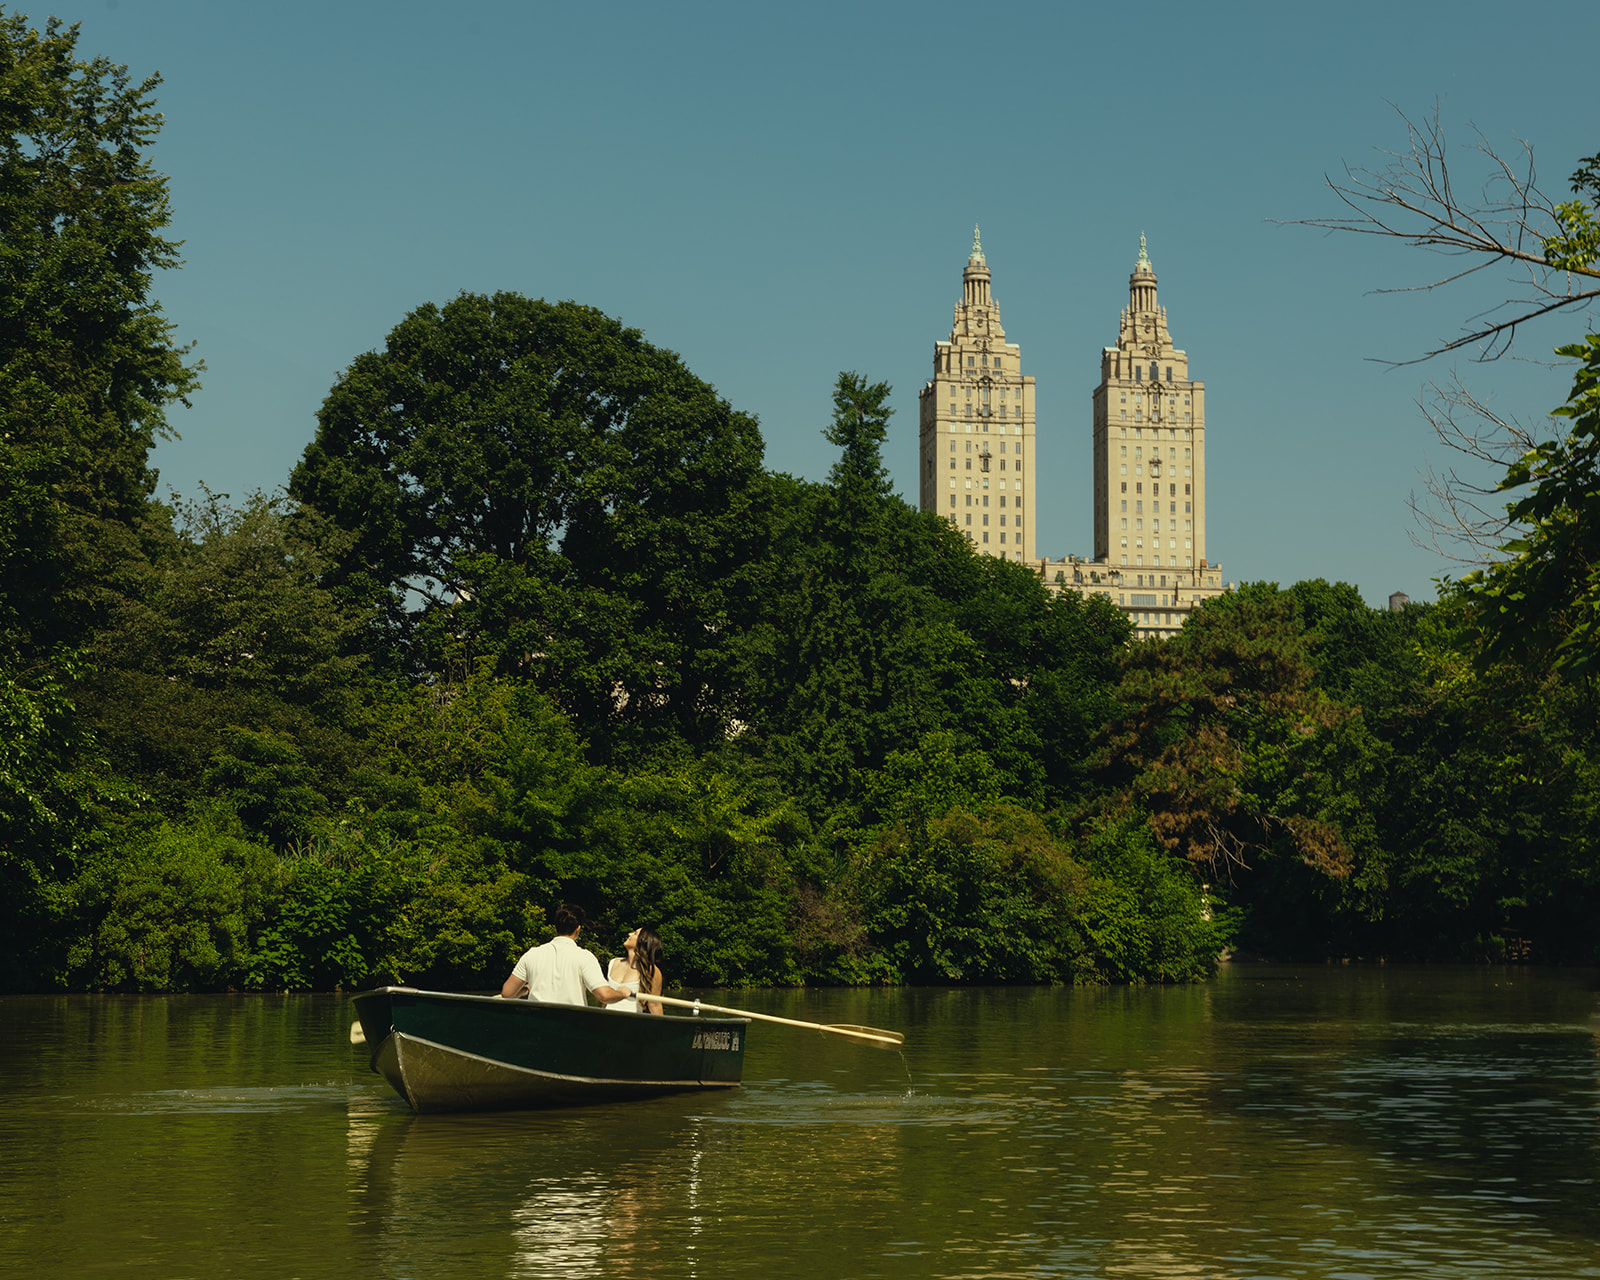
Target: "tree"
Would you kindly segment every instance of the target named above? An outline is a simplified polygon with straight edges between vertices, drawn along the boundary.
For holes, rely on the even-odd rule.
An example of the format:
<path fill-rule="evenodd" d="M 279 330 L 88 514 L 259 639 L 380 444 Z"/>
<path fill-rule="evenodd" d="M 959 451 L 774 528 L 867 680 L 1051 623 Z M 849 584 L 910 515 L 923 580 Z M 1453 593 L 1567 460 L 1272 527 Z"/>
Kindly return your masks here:
<path fill-rule="evenodd" d="M 1587 308 L 1600 294 L 1600 154 L 1583 159 L 1569 180 L 1577 200 L 1557 202 L 1539 189 L 1531 146 L 1523 142 L 1521 156 L 1505 159 L 1478 133 L 1474 149 L 1484 158 L 1488 176 L 1480 183 L 1461 184 L 1452 173 L 1444 128 L 1437 112 L 1431 119 L 1416 123 L 1401 113 L 1410 140 L 1407 150 L 1388 153 L 1391 161 L 1380 169 L 1345 166 L 1343 180 L 1328 177 L 1327 183 L 1353 216 L 1300 220 L 1297 225 L 1390 238 L 1469 263 L 1417 285 L 1382 292 L 1434 290 L 1495 266 L 1511 266 L 1515 294 L 1501 305 L 1472 317 L 1461 335 L 1443 342 L 1420 358 L 1478 346 L 1480 360 L 1492 360 L 1509 351 L 1517 329 L 1533 319 L 1561 310 Z"/>
<path fill-rule="evenodd" d="M 1509 655 L 1547 654 L 1555 666 L 1588 681 L 1600 651 L 1600 338 L 1591 333 L 1584 343 L 1559 347 L 1556 354 L 1581 362 L 1569 401 L 1554 412 L 1572 425 L 1552 438 L 1492 412 L 1459 384 L 1441 390 L 1430 418 L 1442 442 L 1474 463 L 1503 466 L 1504 475 L 1492 490 L 1451 470 L 1428 477 L 1443 516 L 1422 513 L 1433 537 L 1465 541 L 1477 565 L 1463 580 L 1476 611 L 1485 662 Z M 1600 153 L 1584 158 L 1568 179 L 1574 200 L 1557 201 L 1539 190 L 1531 146 L 1514 163 L 1497 154 L 1479 134 L 1476 149 L 1486 160 L 1490 176 L 1474 198 L 1452 176 L 1443 127 L 1436 115 L 1419 125 L 1405 118 L 1411 146 L 1380 171 L 1346 168 L 1346 181 L 1328 181 L 1354 217 L 1304 220 L 1303 225 L 1391 238 L 1467 261 L 1467 265 L 1414 287 L 1429 291 L 1501 264 L 1513 267 L 1514 296 L 1469 320 L 1464 334 L 1438 345 L 1421 358 L 1477 346 L 1479 360 L 1492 360 L 1509 351 L 1519 326 L 1558 311 L 1587 309 L 1600 294 Z M 1490 495 L 1515 495 L 1499 509 Z"/>
<path fill-rule="evenodd" d="M 1558 348 L 1557 354 L 1580 361 L 1569 400 L 1554 411 L 1572 424 L 1564 435 L 1535 445 L 1510 464 L 1498 488 L 1501 493 L 1522 493 L 1506 505 L 1508 527 L 1516 534 L 1500 547 L 1507 559 L 1468 574 L 1463 581 L 1476 608 L 1475 622 L 1485 638 L 1484 652 L 1490 660 L 1509 655 L 1547 657 L 1553 670 L 1564 670 L 1589 686 L 1600 667 L 1600 335 L 1589 335 L 1583 343 Z"/>
<path fill-rule="evenodd" d="M 1349 871 L 1348 850 L 1328 811 L 1335 774 L 1327 755 L 1348 712 L 1314 689 L 1310 645 L 1293 598 L 1268 584 L 1247 584 L 1243 590 L 1204 604 L 1173 641 L 1129 648 L 1118 693 L 1123 711 L 1106 725 L 1096 761 L 1101 781 L 1112 790 L 1114 813 L 1148 813 L 1150 828 L 1164 846 L 1219 877 L 1250 869 L 1265 855 L 1291 854 L 1320 875 L 1337 878 Z"/>
<path fill-rule="evenodd" d="M 420 307 L 390 333 L 384 351 L 359 355 L 331 391 L 319 414 L 319 430 L 291 479 L 290 492 L 353 536 L 329 584 L 378 605 L 419 664 L 463 644 L 504 671 L 530 675 L 585 726 L 596 754 L 606 758 L 679 738 L 700 746 L 720 740 L 737 711 L 729 648 L 752 604 L 747 569 L 764 546 L 762 443 L 755 419 L 734 410 L 674 355 L 592 308 L 498 293 Z"/>
<path fill-rule="evenodd" d="M 205 790 L 232 795 L 253 830 L 266 832 L 280 844 L 302 835 L 306 817 L 326 806 L 325 794 L 349 794 L 352 773 L 362 768 L 367 660 L 359 645 L 369 637 L 364 613 L 320 584 L 340 539 L 312 516 L 284 500 L 253 493 L 238 507 L 209 492 L 203 502 L 178 505 L 179 527 L 152 541 L 152 557 L 128 573 L 128 590 L 87 652 L 92 660 L 78 687 L 79 701 L 115 767 L 177 814 Z"/>
<path fill-rule="evenodd" d="M 150 448 L 166 433 L 165 408 L 197 387 L 198 363 L 188 365 L 150 291 L 155 270 L 177 266 L 178 243 L 161 236 L 169 220 L 167 180 L 152 167 L 147 155 L 162 121 L 153 104 L 156 75 L 134 85 L 125 66 L 77 56 L 78 28 L 50 20 L 41 34 L 20 13 L 0 17 L 0 493 L 0 633 L 27 661 L 59 644 L 76 644 L 106 611 L 109 585 L 138 553 L 137 531 L 156 477 L 147 465 Z"/>

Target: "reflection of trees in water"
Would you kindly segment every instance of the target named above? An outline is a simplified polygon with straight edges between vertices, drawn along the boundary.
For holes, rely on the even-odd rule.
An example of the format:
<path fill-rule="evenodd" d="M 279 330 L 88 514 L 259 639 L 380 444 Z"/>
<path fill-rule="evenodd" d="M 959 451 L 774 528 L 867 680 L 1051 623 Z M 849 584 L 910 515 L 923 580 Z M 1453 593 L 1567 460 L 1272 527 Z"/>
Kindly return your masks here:
<path fill-rule="evenodd" d="M 351 1119 L 347 1153 L 357 1231 L 371 1231 L 375 1273 L 402 1276 L 597 1276 L 667 1280 L 753 1272 L 769 1280 L 828 1275 L 1098 1275 L 1173 1280 L 1258 1274 L 1471 1274 L 1475 1256 L 1507 1275 L 1577 1274 L 1595 1239 L 1593 1188 L 1572 1178 L 1593 1165 L 1593 996 L 1572 978 L 1531 976 L 1502 994 L 1503 974 L 1241 970 L 1207 989 L 910 991 L 899 1014 L 824 993 L 793 1002 L 798 1016 L 908 1028 L 909 1089 L 900 1059 L 809 1035 L 751 1037 L 763 1060 L 746 1091 L 633 1105 L 474 1117 L 409 1117 L 384 1100 Z"/>

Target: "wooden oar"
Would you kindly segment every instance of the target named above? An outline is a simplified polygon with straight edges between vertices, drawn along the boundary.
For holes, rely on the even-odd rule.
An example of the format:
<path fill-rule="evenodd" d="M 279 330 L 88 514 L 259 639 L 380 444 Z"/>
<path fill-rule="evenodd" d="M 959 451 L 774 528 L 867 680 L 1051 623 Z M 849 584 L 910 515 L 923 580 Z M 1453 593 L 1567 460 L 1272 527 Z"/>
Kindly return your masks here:
<path fill-rule="evenodd" d="M 639 1000 L 659 1003 L 694 1010 L 728 1014 L 766 1022 L 818 1031 L 824 1034 L 883 1049 L 898 1049 L 903 1045 L 904 1037 L 901 1033 L 860 1026 L 821 1024 L 710 1004 L 700 1001 L 692 1001 L 640 992 Z"/>
<path fill-rule="evenodd" d="M 777 1024 L 816 1030 L 825 1034 L 884 1049 L 898 1049 L 903 1045 L 904 1037 L 901 1033 L 860 1026 L 821 1024 L 675 998 L 641 993 L 640 999 L 689 1009 L 729 1014 Z M 353 1045 L 366 1044 L 362 1023 L 358 1020 L 351 1023 L 350 1040 Z"/>

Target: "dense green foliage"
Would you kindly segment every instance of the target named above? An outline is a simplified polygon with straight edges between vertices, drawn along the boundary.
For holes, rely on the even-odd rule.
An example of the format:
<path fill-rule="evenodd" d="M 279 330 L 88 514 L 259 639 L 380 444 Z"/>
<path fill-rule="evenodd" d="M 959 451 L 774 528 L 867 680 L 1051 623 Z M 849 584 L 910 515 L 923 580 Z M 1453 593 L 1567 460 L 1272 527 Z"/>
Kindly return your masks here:
<path fill-rule="evenodd" d="M 1174 641 L 1132 644 L 1127 619 L 1106 601 L 1050 589 L 1026 566 L 979 555 L 951 524 L 896 497 L 881 460 L 891 415 L 888 386 L 842 373 L 825 433 L 840 459 L 823 484 L 766 472 L 758 425 L 642 335 L 589 308 L 498 293 L 418 308 L 332 387 L 313 440 L 282 495 L 156 504 L 146 458 L 165 404 L 193 382 L 147 293 L 151 269 L 170 264 L 163 181 L 142 158 L 157 119 L 120 68 L 73 59 L 74 32 L 0 22 L 5 115 L 0 528 L 0 985 L 13 989 L 329 988 L 392 981 L 493 988 L 562 900 L 583 904 L 598 948 L 645 922 L 664 937 L 670 979 L 692 984 L 1187 981 L 1205 977 L 1233 942 L 1274 955 L 1596 959 L 1600 766 L 1586 660 L 1593 512 L 1594 342 L 1572 399 L 1573 437 L 1539 464 L 1524 560 L 1434 606 L 1379 613 L 1343 584 L 1252 585 L 1200 608 Z M 1570 603 L 1545 642 L 1486 647 L 1485 591 L 1509 599 L 1556 577 Z"/>
<path fill-rule="evenodd" d="M 1465 584 L 1475 605 L 1486 657 L 1538 655 L 1590 686 L 1600 671 L 1600 335 L 1589 334 L 1583 343 L 1558 348 L 1557 354 L 1579 362 L 1569 399 L 1553 412 L 1570 424 L 1563 436 L 1540 443 L 1510 465 L 1498 489 L 1515 496 L 1506 509 L 1516 534 L 1504 547 L 1506 559 L 1468 576 Z"/>
<path fill-rule="evenodd" d="M 177 245 L 160 234 L 169 221 L 166 182 L 144 155 L 161 123 L 152 101 L 157 77 L 133 86 L 124 67 L 76 56 L 76 31 L 51 20 L 41 33 L 13 14 L 0 16 L 0 495 L 0 645 L 25 663 L 61 644 L 74 645 L 103 612 L 107 591 L 140 553 L 138 529 L 155 478 L 146 466 L 149 450 L 165 429 L 164 407 L 194 388 L 195 368 L 187 367 L 150 292 L 154 269 L 175 265 Z"/>

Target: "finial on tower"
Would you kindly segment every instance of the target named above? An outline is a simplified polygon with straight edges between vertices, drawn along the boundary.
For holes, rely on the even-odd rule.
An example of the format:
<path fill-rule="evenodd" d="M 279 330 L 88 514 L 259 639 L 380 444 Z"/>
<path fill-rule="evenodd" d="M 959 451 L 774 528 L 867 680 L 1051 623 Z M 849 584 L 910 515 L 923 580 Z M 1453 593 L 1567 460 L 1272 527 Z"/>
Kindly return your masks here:
<path fill-rule="evenodd" d="M 1147 254 L 1146 239 L 1145 233 L 1141 231 L 1139 256 L 1136 265 L 1136 270 L 1141 269 L 1148 271 L 1153 271 L 1150 261 Z"/>
<path fill-rule="evenodd" d="M 981 247 L 979 224 L 975 223 L 973 244 L 969 259 L 969 263 L 980 265 L 985 265 L 985 257 Z"/>

